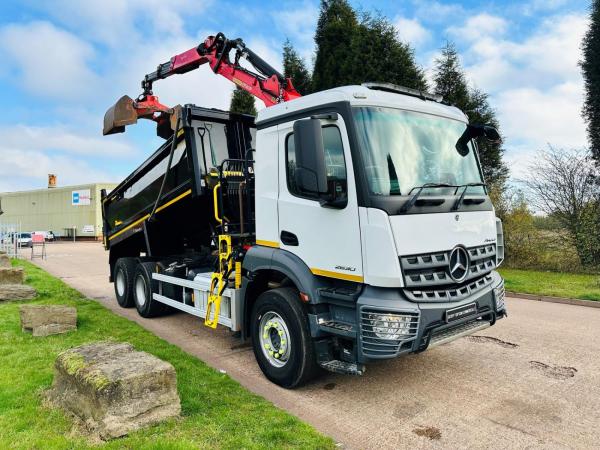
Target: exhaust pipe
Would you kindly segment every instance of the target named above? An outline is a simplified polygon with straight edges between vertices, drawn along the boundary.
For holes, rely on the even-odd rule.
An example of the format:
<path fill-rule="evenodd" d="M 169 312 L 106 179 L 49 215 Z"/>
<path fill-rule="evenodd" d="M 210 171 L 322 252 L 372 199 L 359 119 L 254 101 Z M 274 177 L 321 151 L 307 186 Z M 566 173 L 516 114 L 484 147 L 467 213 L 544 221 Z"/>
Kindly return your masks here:
<path fill-rule="evenodd" d="M 124 133 L 126 125 L 137 124 L 138 114 L 134 106 L 134 101 L 129 96 L 124 95 L 105 113 L 104 120 L 103 135 L 107 135 L 119 133 Z"/>

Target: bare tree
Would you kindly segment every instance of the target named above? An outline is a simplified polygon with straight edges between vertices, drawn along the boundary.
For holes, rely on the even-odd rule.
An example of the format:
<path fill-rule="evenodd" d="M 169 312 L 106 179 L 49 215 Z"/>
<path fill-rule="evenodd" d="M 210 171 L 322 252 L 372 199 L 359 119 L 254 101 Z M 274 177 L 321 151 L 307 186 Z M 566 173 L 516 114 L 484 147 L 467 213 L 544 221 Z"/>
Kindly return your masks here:
<path fill-rule="evenodd" d="M 590 239 L 591 235 L 598 232 L 595 219 L 600 212 L 600 187 L 596 181 L 598 175 L 591 157 L 586 150 L 566 150 L 548 146 L 548 148 L 537 153 L 534 161 L 529 167 L 529 178 L 521 181 L 527 186 L 530 193 L 532 206 L 539 211 L 555 217 L 569 233 L 577 250 L 580 259 L 583 265 L 598 264 L 597 256 L 600 252 L 599 248 L 594 248 L 595 239 Z"/>

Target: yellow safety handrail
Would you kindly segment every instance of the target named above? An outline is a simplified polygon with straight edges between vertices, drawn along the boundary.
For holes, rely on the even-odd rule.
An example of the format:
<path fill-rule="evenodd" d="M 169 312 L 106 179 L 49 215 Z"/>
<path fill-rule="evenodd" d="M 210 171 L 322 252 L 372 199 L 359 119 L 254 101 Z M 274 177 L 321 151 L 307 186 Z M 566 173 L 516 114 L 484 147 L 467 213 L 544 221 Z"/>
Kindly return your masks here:
<path fill-rule="evenodd" d="M 219 217 L 218 200 L 218 189 L 220 189 L 221 185 L 220 183 L 217 183 L 213 189 L 214 210 L 214 213 L 215 219 L 218 223 L 222 223 L 222 219 Z"/>

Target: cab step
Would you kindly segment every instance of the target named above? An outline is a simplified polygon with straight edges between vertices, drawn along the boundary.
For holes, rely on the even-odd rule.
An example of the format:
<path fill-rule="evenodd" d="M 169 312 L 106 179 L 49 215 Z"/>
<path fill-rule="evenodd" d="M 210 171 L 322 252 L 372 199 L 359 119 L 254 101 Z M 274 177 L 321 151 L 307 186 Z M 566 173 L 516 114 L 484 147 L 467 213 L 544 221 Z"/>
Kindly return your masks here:
<path fill-rule="evenodd" d="M 472 322 L 464 324 L 438 332 L 432 335 L 429 345 L 429 348 L 448 343 L 461 337 L 469 335 L 489 327 L 491 326 L 490 322 L 479 320 L 477 320 Z"/>
<path fill-rule="evenodd" d="M 364 365 L 360 364 L 347 362 L 338 360 L 332 360 L 328 361 L 319 363 L 320 367 L 330 372 L 348 375 L 363 375 L 366 369 Z"/>

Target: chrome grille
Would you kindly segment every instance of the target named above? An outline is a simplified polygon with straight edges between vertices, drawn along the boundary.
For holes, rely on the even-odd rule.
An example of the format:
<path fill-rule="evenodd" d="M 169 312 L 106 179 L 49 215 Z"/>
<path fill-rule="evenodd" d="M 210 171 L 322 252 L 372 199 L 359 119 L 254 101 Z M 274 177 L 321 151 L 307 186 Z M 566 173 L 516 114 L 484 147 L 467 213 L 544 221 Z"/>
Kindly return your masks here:
<path fill-rule="evenodd" d="M 446 251 L 424 254 L 404 256 L 399 257 L 406 288 L 419 288 L 441 286 L 456 285 L 449 273 L 449 261 L 451 250 Z M 467 248 L 467 252 L 469 256 L 469 271 L 465 279 L 467 281 L 474 279 L 492 271 L 496 266 L 496 244 L 487 244 L 480 246 Z"/>
<path fill-rule="evenodd" d="M 391 312 L 382 310 L 378 310 L 369 308 L 360 310 L 360 334 L 362 351 L 364 355 L 374 358 L 382 358 L 397 355 L 404 343 L 412 341 L 416 338 L 419 327 L 419 313 L 415 312 Z M 393 330 L 382 326 L 381 321 L 377 320 L 378 316 L 385 316 L 401 318 L 408 321 L 408 333 L 402 336 L 398 339 L 383 339 L 378 336 L 374 329 L 375 327 L 374 322 L 378 324 L 377 328 L 379 333 L 393 333 Z"/>
<path fill-rule="evenodd" d="M 459 301 L 473 295 L 489 286 L 493 280 L 492 276 L 488 274 L 478 279 L 459 285 L 448 286 L 435 289 L 418 290 L 416 289 L 403 289 L 404 293 L 409 300 L 419 302 L 429 301 L 430 302 L 450 302 Z"/>

